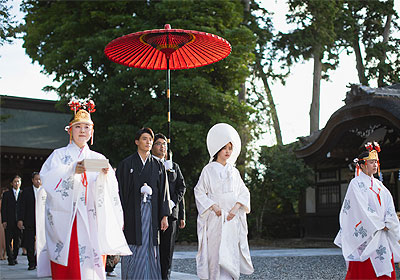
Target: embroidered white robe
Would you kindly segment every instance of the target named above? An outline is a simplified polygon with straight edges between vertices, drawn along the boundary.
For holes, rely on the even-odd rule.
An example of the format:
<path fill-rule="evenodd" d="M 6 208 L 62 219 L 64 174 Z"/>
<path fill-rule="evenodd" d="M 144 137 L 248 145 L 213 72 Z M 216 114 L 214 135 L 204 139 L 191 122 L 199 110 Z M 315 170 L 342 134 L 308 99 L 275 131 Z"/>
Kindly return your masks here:
<path fill-rule="evenodd" d="M 82 182 L 82 174 L 75 174 L 76 162 L 86 159 L 104 159 L 104 155 L 91 151 L 86 144 L 81 150 L 74 142 L 65 147 L 54 150 L 42 167 L 40 174 L 43 186 L 38 194 L 36 205 L 37 249 L 38 266 L 37 273 L 39 277 L 50 276 L 50 260 L 58 264 L 68 266 L 68 254 L 72 228 L 75 217 L 77 222 L 77 231 L 80 263 L 81 279 L 105 279 L 105 270 L 102 258 L 104 254 L 117 255 L 127 255 L 131 254 L 122 231 L 123 223 L 123 214 L 118 192 L 118 184 L 113 170 L 110 165 L 107 175 L 101 172 L 86 172 L 88 184 L 86 189 Z"/>
<path fill-rule="evenodd" d="M 210 162 L 203 169 L 198 182 L 194 190 L 196 205 L 199 213 L 197 221 L 198 247 L 198 252 L 196 257 L 197 269 L 197 274 L 200 279 L 220 279 L 220 267 L 224 268 L 234 279 L 238 279 L 241 273 L 246 274 L 250 274 L 254 271 L 251 259 L 247 238 L 248 231 L 247 226 L 246 214 L 250 212 L 250 195 L 249 191 L 242 181 L 238 170 L 229 163 L 224 166 L 217 162 Z M 243 205 L 238 211 L 236 215 L 231 221 L 227 221 L 226 218 L 229 212 L 234 206 L 238 202 Z M 219 218 L 211 208 L 213 204 L 218 204 L 222 211 L 222 215 Z"/>
<path fill-rule="evenodd" d="M 377 277 L 384 275 L 390 275 L 393 270 L 391 262 L 392 254 L 394 258 L 394 262 L 400 262 L 400 228 L 399 221 L 396 215 L 392 196 L 385 186 L 378 180 L 360 171 L 360 175 L 352 179 L 350 183 L 339 215 L 340 225 L 340 230 L 334 242 L 337 246 L 341 247 L 343 255 L 346 261 L 364 261 L 370 258 Z M 387 231 L 383 230 L 386 226 L 389 230 Z"/>

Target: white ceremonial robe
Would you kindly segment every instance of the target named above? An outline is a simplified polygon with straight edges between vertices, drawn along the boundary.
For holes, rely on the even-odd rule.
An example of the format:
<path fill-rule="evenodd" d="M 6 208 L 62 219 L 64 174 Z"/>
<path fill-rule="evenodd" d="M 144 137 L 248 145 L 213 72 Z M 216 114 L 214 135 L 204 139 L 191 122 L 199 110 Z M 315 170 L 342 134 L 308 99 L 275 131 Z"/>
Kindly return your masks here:
<path fill-rule="evenodd" d="M 107 175 L 101 172 L 86 172 L 88 184 L 86 189 L 82 182 L 82 174 L 75 174 L 76 162 L 86 159 L 104 159 L 105 157 L 97 152 L 91 151 L 87 145 L 81 149 L 74 143 L 65 147 L 54 150 L 42 167 L 40 174 L 43 186 L 39 192 L 36 204 L 37 249 L 38 267 L 37 271 L 38 277 L 51 276 L 50 260 L 64 266 L 68 266 L 68 257 L 71 233 L 74 220 L 76 218 L 79 252 L 81 279 L 105 279 L 105 270 L 102 255 L 127 255 L 131 254 L 122 231 L 123 223 L 123 214 L 118 192 L 118 184 L 113 170 L 110 165 Z"/>
<path fill-rule="evenodd" d="M 384 275 L 390 276 L 393 269 L 391 261 L 393 253 L 394 262 L 400 262 L 400 228 L 399 221 L 396 214 L 392 197 L 389 191 L 380 181 L 361 172 L 361 174 L 351 180 L 341 209 L 339 218 L 340 222 L 340 230 L 334 241 L 336 245 L 342 248 L 342 252 L 346 261 L 365 261 L 370 259 L 377 277 Z M 388 228 L 388 232 L 383 230 L 384 226 Z M 380 202 L 377 195 L 379 193 Z"/>
<path fill-rule="evenodd" d="M 198 182 L 194 190 L 196 205 L 199 213 L 197 221 L 198 247 L 198 252 L 196 257 L 197 269 L 197 274 L 200 279 L 220 279 L 221 266 L 234 279 L 238 279 L 241 273 L 246 274 L 250 274 L 254 272 L 247 239 L 247 235 L 248 231 L 247 226 L 246 214 L 250 212 L 250 193 L 241 178 L 238 170 L 229 163 L 224 166 L 217 162 L 210 162 L 203 169 Z M 229 222 L 226 218 L 229 212 L 234 206 L 238 202 L 243 205 L 238 211 L 235 217 Z M 210 207 L 215 204 L 219 205 L 222 211 L 222 215 L 219 218 Z"/>

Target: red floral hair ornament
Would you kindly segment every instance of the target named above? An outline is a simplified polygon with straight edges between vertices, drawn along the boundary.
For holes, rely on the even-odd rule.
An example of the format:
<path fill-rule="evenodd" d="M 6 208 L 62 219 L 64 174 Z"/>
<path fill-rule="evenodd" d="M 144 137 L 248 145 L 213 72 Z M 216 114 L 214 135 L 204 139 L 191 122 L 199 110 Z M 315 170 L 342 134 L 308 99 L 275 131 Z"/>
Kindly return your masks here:
<path fill-rule="evenodd" d="M 72 136 L 71 129 L 73 125 L 73 124 L 81 122 L 87 123 L 91 125 L 92 126 L 91 141 L 91 145 L 93 145 L 94 135 L 94 124 L 92 120 L 91 121 L 90 113 L 92 113 L 96 111 L 95 107 L 95 103 L 91 100 L 78 100 L 73 97 L 69 103 L 68 104 L 68 105 L 73 112 L 74 110 L 74 117 L 73 119 L 68 126 L 65 127 L 65 131 L 69 131 L 70 137 L 70 143 L 72 143 Z"/>
<path fill-rule="evenodd" d="M 74 115 L 76 114 L 77 110 L 79 110 L 82 106 L 81 102 L 80 101 L 75 99 L 76 98 L 72 98 L 70 102 L 68 104 L 71 110 L 74 111 Z"/>
<path fill-rule="evenodd" d="M 380 173 L 380 164 L 378 154 L 381 150 L 380 146 L 379 145 L 376 141 L 372 142 L 369 142 L 365 144 L 365 148 L 368 150 L 369 154 L 367 157 L 362 158 L 358 158 L 354 159 L 354 161 L 356 164 L 356 176 L 360 175 L 359 174 L 360 168 L 359 161 L 364 161 L 370 160 L 372 159 L 377 160 L 378 168 L 378 176 Z"/>
<path fill-rule="evenodd" d="M 88 100 L 85 105 L 86 108 L 89 113 L 92 113 L 96 111 L 95 106 L 95 104 L 93 100 Z"/>
<path fill-rule="evenodd" d="M 373 146 L 371 142 L 367 142 L 369 143 L 365 144 L 365 148 L 370 152 L 372 151 L 374 147 Z"/>
<path fill-rule="evenodd" d="M 373 143 L 374 145 L 374 149 L 378 152 L 382 151 L 381 150 L 380 147 L 378 143 L 374 141 Z"/>

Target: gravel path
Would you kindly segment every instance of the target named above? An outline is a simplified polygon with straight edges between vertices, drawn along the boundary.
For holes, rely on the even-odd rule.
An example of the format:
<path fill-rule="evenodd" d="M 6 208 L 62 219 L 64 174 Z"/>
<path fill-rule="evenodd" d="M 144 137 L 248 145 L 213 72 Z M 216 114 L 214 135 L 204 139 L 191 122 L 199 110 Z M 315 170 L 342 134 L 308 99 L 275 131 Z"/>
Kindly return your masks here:
<path fill-rule="evenodd" d="M 313 279 L 318 280 L 323 279 L 336 280 L 341 280 L 345 279 L 346 271 L 345 263 L 342 256 L 322 256 L 320 257 L 252 257 L 253 264 L 255 268 L 255 272 L 251 275 L 242 275 L 240 279 L 248 279 L 289 280 L 300 279 L 309 280 Z M 195 259 L 181 259 L 173 261 L 173 271 L 192 274 L 196 274 L 196 266 Z M 396 279 L 400 279 L 400 270 L 396 264 Z"/>

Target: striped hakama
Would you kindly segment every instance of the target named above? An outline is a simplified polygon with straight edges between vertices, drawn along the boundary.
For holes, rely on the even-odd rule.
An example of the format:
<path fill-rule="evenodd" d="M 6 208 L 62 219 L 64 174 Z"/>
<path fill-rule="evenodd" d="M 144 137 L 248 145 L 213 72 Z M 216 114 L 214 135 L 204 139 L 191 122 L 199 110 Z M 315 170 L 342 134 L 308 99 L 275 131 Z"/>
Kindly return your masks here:
<path fill-rule="evenodd" d="M 152 213 L 151 196 L 148 196 L 145 203 L 141 198 L 141 214 L 142 236 L 142 245 L 138 246 L 129 244 L 128 246 L 132 252 L 132 255 L 122 257 L 121 264 L 121 272 L 122 276 L 121 279 L 161 279 L 161 273 L 158 244 L 154 245 L 153 243 L 152 222 L 152 218 L 151 211 Z"/>

